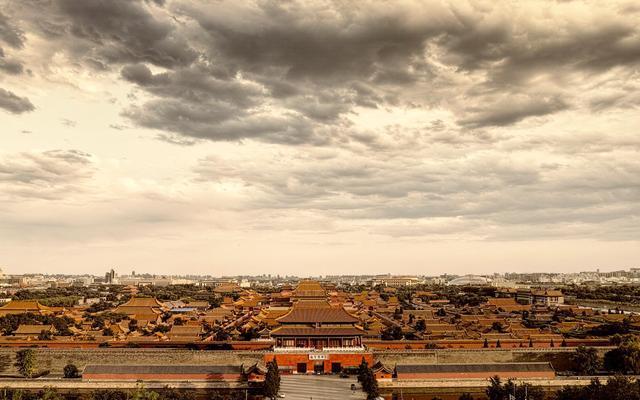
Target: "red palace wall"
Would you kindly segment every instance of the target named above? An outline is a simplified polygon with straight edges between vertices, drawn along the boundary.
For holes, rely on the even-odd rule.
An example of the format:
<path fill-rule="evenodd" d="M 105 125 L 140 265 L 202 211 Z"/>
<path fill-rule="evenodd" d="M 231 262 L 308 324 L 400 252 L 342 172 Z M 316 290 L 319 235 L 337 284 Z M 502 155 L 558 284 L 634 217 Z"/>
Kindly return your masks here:
<path fill-rule="evenodd" d="M 270 362 L 275 358 L 279 367 L 284 367 L 291 370 L 296 374 L 298 363 L 305 363 L 307 366 L 307 374 L 314 374 L 314 367 L 318 362 L 323 362 L 323 372 L 328 374 L 332 372 L 332 363 L 340 363 L 342 368 L 349 367 L 358 367 L 364 357 L 370 367 L 374 362 L 372 353 L 365 352 L 363 353 L 326 353 L 326 360 L 313 360 L 309 359 L 309 353 L 267 353 L 264 357 L 265 362 Z M 323 353 L 310 353 L 313 354 L 325 354 Z"/>
<path fill-rule="evenodd" d="M 488 379 L 497 375 L 502 379 L 517 378 L 523 378 L 554 379 L 556 374 L 552 371 L 546 372 L 491 372 L 469 373 L 399 373 L 397 378 L 399 381 L 404 380 L 415 380 L 448 379 Z"/>
<path fill-rule="evenodd" d="M 484 340 L 462 340 L 437 340 L 429 341 L 423 340 L 405 341 L 364 340 L 363 343 L 368 349 L 375 350 L 391 350 L 414 349 L 427 349 L 431 346 L 434 345 L 441 349 L 484 349 Z M 587 346 L 589 347 L 610 346 L 608 338 L 604 339 L 566 339 L 566 343 L 567 347 Z M 529 348 L 529 339 L 507 339 L 501 341 L 501 349 L 520 348 L 525 349 Z M 533 340 L 533 348 L 551 348 L 551 340 Z M 490 349 L 496 347 L 497 340 L 490 340 L 488 343 Z M 562 340 L 554 340 L 554 347 L 561 348 Z"/>
<path fill-rule="evenodd" d="M 211 381 L 243 381 L 243 375 L 233 374 L 90 374 L 84 373 L 82 377 L 85 380 L 141 380 L 145 381 L 154 380 L 188 380 Z"/>
<path fill-rule="evenodd" d="M 385 372 L 379 371 L 381 372 L 375 372 L 374 374 L 377 380 L 390 380 L 394 377 L 393 376 L 391 373 Z"/>

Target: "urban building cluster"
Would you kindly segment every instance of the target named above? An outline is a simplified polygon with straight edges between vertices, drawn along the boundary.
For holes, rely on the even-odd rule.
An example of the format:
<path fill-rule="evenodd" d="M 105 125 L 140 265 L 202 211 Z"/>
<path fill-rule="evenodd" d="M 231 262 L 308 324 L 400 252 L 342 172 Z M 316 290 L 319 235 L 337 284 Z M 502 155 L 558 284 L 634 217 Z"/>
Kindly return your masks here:
<path fill-rule="evenodd" d="M 633 309 L 640 299 L 632 285 L 594 280 L 589 283 L 556 283 L 537 276 L 443 276 L 430 278 L 413 276 L 331 276 L 308 279 L 274 276 L 246 277 L 173 277 L 131 273 L 122 277 L 111 268 L 103 277 L 81 276 L 2 275 L 3 303 L 0 307 L 0 348 L 84 349 L 185 349 L 207 351 L 248 351 L 261 356 L 255 362 L 218 365 L 180 365 L 173 369 L 161 364 L 135 365 L 88 364 L 80 366 L 85 380 L 156 381 L 177 379 L 244 382 L 245 386 L 264 382 L 267 366 L 274 362 L 282 374 L 353 374 L 364 362 L 371 367 L 372 373 L 381 384 L 393 385 L 416 380 L 514 378 L 554 379 L 567 368 L 552 357 L 542 356 L 522 364 L 513 357 L 498 363 L 493 357 L 470 357 L 454 362 L 416 362 L 415 353 L 423 356 L 442 351 L 465 351 L 488 352 L 505 351 L 553 353 L 583 347 L 609 349 L 617 338 L 640 332 L 640 318 Z M 407 352 L 415 358 L 403 360 L 392 357 Z M 627 301 L 612 301 L 610 297 L 618 293 Z"/>

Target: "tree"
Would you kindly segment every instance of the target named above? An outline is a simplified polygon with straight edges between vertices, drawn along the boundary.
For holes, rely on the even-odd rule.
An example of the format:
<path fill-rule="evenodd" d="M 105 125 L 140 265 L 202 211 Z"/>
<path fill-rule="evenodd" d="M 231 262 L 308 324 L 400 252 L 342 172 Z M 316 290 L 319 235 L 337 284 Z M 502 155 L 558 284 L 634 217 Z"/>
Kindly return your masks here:
<path fill-rule="evenodd" d="M 383 340 L 401 340 L 403 336 L 402 331 L 402 330 L 399 326 L 395 325 L 388 327 L 381 332 L 381 336 Z"/>
<path fill-rule="evenodd" d="M 590 385 L 581 387 L 566 387 L 557 392 L 556 397 L 557 400 L 598 400 L 602 399 L 619 400 L 635 400 L 640 399 L 640 387 L 636 382 L 632 382 L 629 378 L 622 376 L 609 377 L 607 384 L 603 385 L 596 379 L 591 381 Z"/>
<path fill-rule="evenodd" d="M 137 384 L 136 383 L 136 388 L 133 392 L 132 397 L 131 395 L 131 400 L 158 400 L 160 395 L 156 392 L 151 390 L 145 389 L 143 385 L 141 383 Z"/>
<path fill-rule="evenodd" d="M 164 387 L 160 394 L 160 400 L 195 400 L 196 398 L 194 391 L 175 389 L 177 388 Z"/>
<path fill-rule="evenodd" d="M 37 361 L 35 351 L 31 349 L 25 349 L 17 352 L 16 355 L 16 365 L 20 374 L 27 378 L 32 378 L 35 374 L 37 370 Z"/>
<path fill-rule="evenodd" d="M 543 400 L 545 397 L 544 391 L 539 387 L 528 384 L 517 385 L 510 380 L 503 384 L 498 376 L 494 376 L 493 378 L 490 378 L 490 383 L 485 392 L 489 400 L 504 400 L 511 396 L 515 396 L 515 400 Z"/>
<path fill-rule="evenodd" d="M 38 336 L 38 340 L 52 340 L 53 338 L 53 333 L 50 331 L 42 329 Z"/>
<path fill-rule="evenodd" d="M 367 399 L 371 400 L 372 399 L 376 399 L 379 395 L 379 389 L 376 377 L 371 368 L 367 366 L 363 371 L 363 378 L 361 382 L 362 386 L 362 390 L 367 394 Z"/>
<path fill-rule="evenodd" d="M 575 354 L 571 358 L 574 368 L 577 373 L 581 375 L 594 375 L 601 367 L 601 362 L 598 356 L 596 348 L 591 347 L 579 346 L 576 350 Z"/>
<path fill-rule="evenodd" d="M 78 378 L 79 376 L 79 371 L 77 367 L 73 364 L 70 363 L 65 366 L 63 370 L 64 376 L 66 378 Z"/>
<path fill-rule="evenodd" d="M 41 400 L 64 400 L 64 397 L 60 394 L 58 392 L 55 388 L 47 387 L 42 391 L 42 392 L 38 394 L 37 398 Z"/>
<path fill-rule="evenodd" d="M 615 349 L 611 350 L 605 354 L 604 361 L 604 366 L 606 370 L 617 372 L 639 374 L 640 372 L 640 344 L 636 339 L 630 338 Z"/>
<path fill-rule="evenodd" d="M 130 395 L 126 392 L 119 390 L 105 389 L 103 390 L 97 390 L 90 393 L 90 399 L 95 400 L 128 400 Z"/>
<path fill-rule="evenodd" d="M 280 377 L 278 367 L 276 361 L 274 357 L 274 360 L 267 363 L 267 372 L 265 376 L 263 391 L 266 398 L 274 399 L 277 397 L 280 387 Z"/>
<path fill-rule="evenodd" d="M 170 326 L 161 324 L 154 327 L 153 332 L 155 332 L 166 333 L 170 331 Z"/>
<path fill-rule="evenodd" d="M 621 373 L 625 372 L 625 358 L 623 350 L 619 347 L 606 352 L 604 356 L 604 368 L 608 371 Z"/>
<path fill-rule="evenodd" d="M 490 379 L 490 384 L 485 391 L 486 395 L 489 400 L 504 400 L 507 394 L 501 382 L 500 378 L 496 375 Z"/>
<path fill-rule="evenodd" d="M 415 328 L 417 331 L 424 332 L 426 329 L 426 323 L 424 319 L 419 319 L 415 324 Z"/>
<path fill-rule="evenodd" d="M 241 334 L 242 340 L 249 341 L 260 336 L 258 332 L 255 328 L 250 327 L 243 332 Z"/>
<path fill-rule="evenodd" d="M 357 376 L 357 380 L 362 383 L 366 377 L 366 372 L 368 368 L 368 364 L 365 358 L 363 356 L 361 362 L 358 367 Z"/>
<path fill-rule="evenodd" d="M 492 323 L 492 330 L 497 332 L 499 333 L 503 333 L 504 331 L 504 327 L 502 323 L 498 321 L 496 321 Z"/>
<path fill-rule="evenodd" d="M 473 396 L 472 396 L 468 393 L 463 393 L 459 398 L 458 400 L 474 400 Z"/>

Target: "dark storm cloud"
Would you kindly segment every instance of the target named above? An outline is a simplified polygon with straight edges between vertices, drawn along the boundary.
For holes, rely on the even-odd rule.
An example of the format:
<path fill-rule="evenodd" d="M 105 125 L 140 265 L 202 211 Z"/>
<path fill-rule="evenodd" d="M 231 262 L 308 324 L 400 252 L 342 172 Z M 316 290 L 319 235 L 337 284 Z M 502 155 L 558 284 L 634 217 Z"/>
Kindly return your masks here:
<path fill-rule="evenodd" d="M 171 99 L 181 98 L 185 100 L 200 104 L 207 101 L 213 101 L 224 102 L 245 108 L 257 104 L 253 98 L 262 95 L 262 88 L 258 85 L 236 79 L 219 79 L 213 76 L 210 71 L 203 67 L 197 66 L 189 68 L 182 68 L 168 73 L 153 74 L 145 65 L 126 65 L 121 72 L 123 78 L 140 86 L 145 90 L 159 97 Z"/>
<path fill-rule="evenodd" d="M 373 77 L 383 67 L 420 65 L 426 39 L 437 34 L 442 27 L 438 14 L 446 13 L 446 8 L 433 6 L 432 11 L 433 18 L 416 23 L 409 22 L 411 10 L 405 7 L 387 8 L 382 12 L 368 14 L 364 6 L 330 4 L 331 9 L 310 6 L 307 10 L 299 4 L 267 1 L 246 7 L 230 5 L 228 12 L 220 13 L 194 6 L 183 7 L 182 11 L 194 18 L 211 36 L 214 54 L 220 54 L 244 70 L 258 72 L 274 66 L 283 68 L 285 75 L 291 79 L 324 79 L 330 81 L 343 81 L 354 77 L 361 78 Z"/>
<path fill-rule="evenodd" d="M 20 114 L 26 112 L 33 111 L 35 108 L 33 104 L 25 97 L 21 97 L 17 95 L 10 91 L 0 88 L 0 107 L 11 113 L 16 114 Z"/>
<path fill-rule="evenodd" d="M 359 143 L 366 135 L 371 145 L 378 142 L 374 135 L 351 130 L 347 120 L 357 107 L 372 108 L 394 107 L 409 108 L 451 107 L 460 126 L 470 128 L 513 125 L 533 116 L 548 116 L 571 107 L 573 94 L 568 91 L 561 97 L 538 97 L 540 91 L 526 83 L 534 77 L 547 76 L 544 85 L 580 70 L 595 73 L 619 66 L 633 66 L 638 60 L 638 36 L 632 23 L 596 23 L 585 26 L 559 21 L 544 30 L 525 19 L 513 19 L 507 6 L 470 7 L 436 2 L 415 3 L 403 2 L 394 7 L 372 4 L 306 3 L 265 1 L 254 3 L 221 3 L 215 8 L 195 1 L 89 1 L 54 0 L 49 10 L 53 16 L 44 22 L 39 18 L 31 18 L 32 28 L 56 40 L 73 59 L 99 70 L 121 69 L 121 77 L 153 97 L 145 103 L 127 107 L 123 112 L 134 125 L 167 131 L 166 138 L 182 134 L 186 139 L 239 140 L 244 138 L 300 144 L 306 138 L 313 144 L 343 141 L 346 136 Z M 0 63 L 0 69 L 16 74 L 23 70 L 21 62 L 8 58 Z M 499 87 L 517 101 L 497 99 L 482 92 Z M 470 76 L 472 85 L 462 85 L 442 67 Z M 281 116 L 268 120 L 261 131 L 252 125 L 270 111 Z M 598 102 L 598 107 L 616 106 L 615 100 Z M 293 125 L 276 128 L 274 119 Z M 151 65 L 165 67 L 152 73 Z M 33 16 L 39 11 L 24 6 Z M 340 139 L 332 136 L 341 129 Z M 153 107 L 166 111 L 165 116 Z"/>
<path fill-rule="evenodd" d="M 167 67 L 190 64 L 198 56 L 183 38 L 175 34 L 173 24 L 166 19 L 162 20 L 153 16 L 146 3 L 140 1 L 118 0 L 107 1 L 95 0 L 82 1 L 68 0 L 58 0 L 57 4 L 62 16 L 67 17 L 70 23 L 69 29 L 72 35 L 77 38 L 86 40 L 98 46 L 95 55 L 107 62 L 113 62 L 118 63 L 136 61 L 145 61 L 158 65 Z"/>
<path fill-rule="evenodd" d="M 23 47 L 25 39 L 23 31 L 15 26 L 11 21 L 9 17 L 0 12 L 0 41 L 5 43 L 14 48 L 19 49 Z"/>
<path fill-rule="evenodd" d="M 424 108 L 439 107 L 451 109 L 460 125 L 467 128 L 513 125 L 533 116 L 548 116 L 573 107 L 576 94 L 568 89 L 561 97 L 544 95 L 546 87 L 556 85 L 578 73 L 600 74 L 614 68 L 636 68 L 640 59 L 640 36 L 633 20 L 620 17 L 618 8 L 606 19 L 594 14 L 579 18 L 559 18 L 553 6 L 534 7 L 492 3 L 399 2 L 393 6 L 381 3 L 298 2 L 220 2 L 213 5 L 196 1 L 122 0 L 53 0 L 49 3 L 16 3 L 0 16 L 2 39 L 16 48 L 24 45 L 24 35 L 12 21 L 20 20 L 22 29 L 28 28 L 59 46 L 72 60 L 98 70 L 121 70 L 121 76 L 153 98 L 147 103 L 125 108 L 124 112 L 134 125 L 171 130 L 167 133 L 188 138 L 219 140 L 262 139 L 249 121 L 263 120 L 262 115 L 271 111 L 297 126 L 283 130 L 266 123 L 268 142 L 282 137 L 285 143 L 300 143 L 301 138 L 309 138 L 313 144 L 344 140 L 329 136 L 318 139 L 319 134 L 331 134 L 340 128 L 357 142 L 363 133 L 349 128 L 348 120 L 357 108 Z M 21 62 L 9 57 L 0 60 L 0 69 L 18 75 L 24 68 Z M 218 110 L 225 110 L 236 127 L 203 125 L 220 123 Z M 615 99 L 594 100 L 594 108 L 602 109 L 623 104 Z M 158 105 L 183 121 L 161 121 L 162 115 L 150 107 Z M 513 99 L 497 99 L 487 92 L 498 89 Z M 548 21 L 539 21 L 535 13 L 544 8 L 549 14 Z M 172 103 L 178 98 L 184 103 L 179 107 Z M 201 110 L 213 110 L 208 119 Z M 46 10 L 49 19 L 38 18 Z M 286 132 L 294 133 L 295 138 L 286 138 Z M 527 18 L 527 7 L 535 12 Z M 246 134 L 239 131 L 244 125 Z"/>
<path fill-rule="evenodd" d="M 554 65 L 571 66 L 578 68 L 596 71 L 609 69 L 615 66 L 636 65 L 640 60 L 640 38 L 636 27 L 625 24 L 613 23 L 602 26 L 598 26 L 579 29 L 575 33 L 554 38 L 546 37 L 546 44 L 526 53 L 522 49 L 510 59 L 506 67 L 514 70 L 518 68 L 539 68 L 545 64 L 550 70 Z"/>
<path fill-rule="evenodd" d="M 138 62 L 147 62 L 159 66 L 168 67 L 191 64 L 199 55 L 176 30 L 175 21 L 168 15 L 157 10 L 161 2 L 137 0 L 88 0 L 84 1 L 66 0 L 53 0 L 49 2 L 19 2 L 11 5 L 10 10 L 21 18 L 24 26 L 41 35 L 70 56 L 73 63 L 80 63 L 98 70 L 108 70 L 115 64 Z M 21 44 L 14 38 L 13 43 Z M 48 15 L 45 20 L 41 15 Z"/>
<path fill-rule="evenodd" d="M 558 96 L 535 96 L 519 98 L 516 94 L 503 99 L 493 104 L 484 105 L 477 108 L 470 108 L 466 113 L 467 117 L 458 121 L 461 125 L 471 128 L 477 128 L 495 126 L 505 126 L 512 125 L 529 117 L 549 115 L 568 108 L 568 104 Z"/>
<path fill-rule="evenodd" d="M 5 57 L 0 47 L 0 71 L 3 71 L 8 74 L 14 75 L 18 75 L 23 73 L 24 69 L 23 64 L 19 61 Z"/>
<path fill-rule="evenodd" d="M 544 30 L 527 23 L 518 23 L 504 10 L 495 17 L 478 18 L 492 12 L 491 8 L 467 8 L 428 3 L 431 12 L 425 13 L 415 4 L 404 3 L 394 8 L 344 6 L 334 3 L 304 6 L 297 4 L 266 1 L 255 4 L 228 4 L 214 11 L 195 3 L 175 3 L 172 9 L 181 16 L 194 19 L 209 37 L 200 41 L 218 72 L 225 71 L 225 75 L 213 79 L 212 67 L 183 69 L 155 75 L 143 66 L 128 66 L 122 76 L 153 94 L 165 98 L 190 97 L 189 102 L 215 98 L 238 106 L 238 113 L 251 113 L 247 107 L 260 104 L 279 107 L 299 113 L 313 122 L 310 127 L 327 133 L 331 124 L 345 125 L 343 119 L 356 107 L 378 108 L 382 106 L 428 107 L 446 102 L 455 105 L 458 122 L 466 128 L 514 125 L 530 117 L 551 115 L 571 107 L 572 94 L 546 95 L 525 84 L 529 78 L 542 74 L 557 74 L 551 81 L 576 71 L 604 71 L 616 66 L 625 66 L 637 62 L 635 28 L 630 24 L 596 24 L 586 27 L 565 26 Z M 477 90 L 467 91 L 467 98 L 447 98 L 449 80 L 439 75 L 437 63 L 474 73 L 481 79 L 475 86 L 489 88 L 499 86 L 506 89 L 509 99 L 496 99 Z M 249 95 L 242 91 L 233 99 L 225 98 L 239 86 L 234 81 L 237 74 L 263 86 L 266 93 Z M 188 130 L 171 132 L 202 138 L 202 129 L 192 129 L 199 122 L 195 119 Z M 418 99 L 408 96 L 420 86 L 422 90 L 437 89 L 427 98 Z M 215 141 L 243 136 L 217 134 L 208 136 Z M 251 99 L 255 104 L 240 104 L 239 99 Z M 244 137 L 259 138 L 252 129 Z M 358 132 L 351 132 L 354 141 L 363 136 Z M 321 142 L 332 142 L 335 138 L 327 137 Z M 233 82 L 226 87 L 221 82 Z"/>
<path fill-rule="evenodd" d="M 527 84 L 527 80 L 540 75 L 551 74 L 558 78 L 565 74 L 577 71 L 592 73 L 602 72 L 618 66 L 637 66 L 640 61 L 640 38 L 636 24 L 625 21 L 609 21 L 605 18 L 595 19 L 590 23 L 580 24 L 562 21 L 542 29 L 525 20 L 521 25 L 509 19 L 509 15 L 504 15 L 501 20 L 485 23 L 481 19 L 465 17 L 458 19 L 464 26 L 444 32 L 436 41 L 445 52 L 442 60 L 463 70 L 485 72 L 488 79 L 487 83 L 493 85 Z"/>
<path fill-rule="evenodd" d="M 395 91 L 394 85 L 410 83 L 423 74 L 423 63 L 420 59 L 425 39 L 434 29 L 431 25 L 408 24 L 403 21 L 404 15 L 353 16 L 359 23 L 351 24 L 344 8 L 345 20 L 337 24 L 321 19 L 301 23 L 307 12 L 294 5 L 291 9 L 277 2 L 263 2 L 253 11 L 248 8 L 239 14 L 228 15 L 200 6 L 173 7 L 181 14 L 195 19 L 209 36 L 200 43 L 208 50 L 211 63 L 198 62 L 190 67 L 154 74 L 144 65 L 129 65 L 122 69 L 122 76 L 159 99 L 124 112 L 134 123 L 200 139 L 235 140 L 246 138 L 286 144 L 324 144 L 334 141 L 335 128 L 345 124 L 342 118 L 356 106 L 375 107 L 385 103 L 389 91 Z M 266 118 L 264 107 L 275 111 L 281 116 Z M 376 85 L 388 85 L 384 90 L 366 84 L 366 80 L 377 81 Z M 223 109 L 227 118 L 221 126 L 217 111 Z M 172 101 L 178 97 L 187 103 L 178 105 Z M 159 106 L 169 112 L 159 113 L 153 107 Z"/>
<path fill-rule="evenodd" d="M 239 140 L 249 138 L 253 138 L 261 141 L 286 144 L 319 143 L 322 139 L 314 136 L 313 126 L 304 118 L 292 115 L 276 116 L 268 114 L 248 113 L 225 102 L 200 104 L 167 99 L 149 101 L 142 107 L 131 107 L 124 115 L 141 126 L 149 128 L 179 133 L 188 137 L 198 139 L 221 140 Z M 169 141 L 175 142 L 175 138 Z"/>

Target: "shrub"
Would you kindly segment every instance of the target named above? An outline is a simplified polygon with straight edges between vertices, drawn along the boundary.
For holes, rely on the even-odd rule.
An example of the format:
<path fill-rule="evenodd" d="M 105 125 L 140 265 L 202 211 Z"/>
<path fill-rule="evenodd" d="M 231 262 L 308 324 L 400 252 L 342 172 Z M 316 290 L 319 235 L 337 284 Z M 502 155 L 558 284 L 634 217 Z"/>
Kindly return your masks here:
<path fill-rule="evenodd" d="M 64 367 L 63 371 L 65 379 L 66 378 L 78 378 L 79 376 L 79 371 L 77 367 L 73 364 L 68 364 Z"/>

